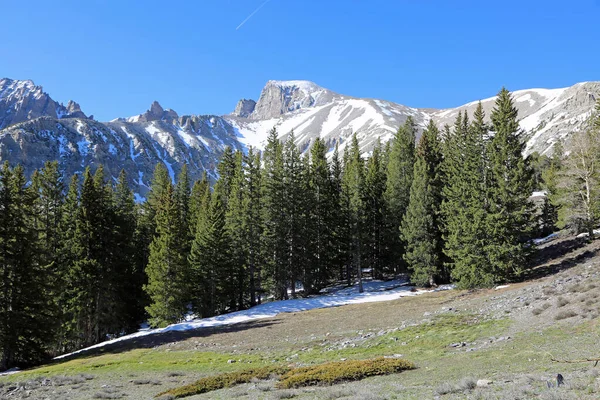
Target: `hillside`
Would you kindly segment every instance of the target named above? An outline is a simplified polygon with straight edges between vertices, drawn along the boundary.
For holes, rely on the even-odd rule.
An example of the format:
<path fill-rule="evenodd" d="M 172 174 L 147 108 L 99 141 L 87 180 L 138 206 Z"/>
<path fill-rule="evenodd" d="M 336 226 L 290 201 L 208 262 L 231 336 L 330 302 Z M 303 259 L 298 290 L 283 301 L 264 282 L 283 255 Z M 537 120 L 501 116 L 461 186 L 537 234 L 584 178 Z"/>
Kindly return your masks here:
<path fill-rule="evenodd" d="M 378 139 L 385 144 L 410 115 L 421 129 L 432 119 L 440 126 L 453 123 L 458 111 L 473 112 L 477 101 L 455 108 L 443 110 L 419 109 L 383 100 L 357 98 L 336 93 L 307 81 L 268 81 L 257 101 L 246 99 L 240 101 L 232 114 L 222 116 L 206 115 L 191 115 L 183 116 L 154 102 L 146 112 L 135 116 L 117 118 L 109 122 L 99 122 L 83 113 L 77 103 L 71 101 L 65 106 L 57 102 L 31 81 L 1 79 L 0 84 L 0 160 L 23 164 L 28 175 L 48 160 L 59 160 L 62 168 L 69 174 L 82 171 L 85 166 L 103 164 L 114 179 L 122 168 L 128 173 L 129 183 L 140 200 L 146 196 L 154 164 L 161 162 L 167 166 L 172 177 L 176 176 L 185 162 L 189 165 L 192 179 L 197 179 L 206 171 L 211 179 L 216 178 L 216 164 L 226 145 L 235 149 L 262 148 L 269 131 L 275 126 L 282 140 L 294 129 L 297 145 L 305 152 L 317 137 L 324 139 L 330 153 L 337 142 L 342 151 L 356 131 L 362 153 L 369 154 Z M 561 89 L 533 89 L 514 92 L 522 127 L 527 133 L 527 152 L 547 152 L 557 139 L 567 139 L 572 132 L 578 130 L 589 116 L 600 91 L 600 82 L 588 82 Z M 495 98 L 481 100 L 488 117 Z"/>
<path fill-rule="evenodd" d="M 190 383 L 201 377 L 266 365 L 311 365 L 333 360 L 362 359 L 378 356 L 402 357 L 416 363 L 417 369 L 396 375 L 369 378 L 362 381 L 322 387 L 286 390 L 276 389 L 274 379 L 254 382 L 188 398 L 341 399 L 417 399 L 430 398 L 453 399 L 471 398 L 494 399 L 534 398 L 547 399 L 595 399 L 600 392 L 599 374 L 593 363 L 555 363 L 550 359 L 573 360 L 598 356 L 597 331 L 600 301 L 600 245 L 597 241 L 590 244 L 571 237 L 563 237 L 540 246 L 542 251 L 527 281 L 487 290 L 465 291 L 450 290 L 379 302 L 280 314 L 274 317 L 227 326 L 168 332 L 130 340 L 66 361 L 0 378 L 0 395 L 9 398 L 60 399 L 125 398 L 148 399 L 168 389 Z M 557 373 L 563 374 L 566 385 L 556 388 Z"/>

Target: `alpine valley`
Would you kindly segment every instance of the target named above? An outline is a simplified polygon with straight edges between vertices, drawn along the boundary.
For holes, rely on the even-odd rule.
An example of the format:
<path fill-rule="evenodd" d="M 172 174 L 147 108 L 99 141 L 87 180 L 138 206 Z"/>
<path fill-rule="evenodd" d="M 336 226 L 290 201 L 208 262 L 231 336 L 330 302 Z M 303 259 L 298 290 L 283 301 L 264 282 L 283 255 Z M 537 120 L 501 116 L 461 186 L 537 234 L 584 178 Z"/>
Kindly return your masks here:
<path fill-rule="evenodd" d="M 156 100 L 146 112 L 135 116 L 115 119 L 109 122 L 98 122 L 83 112 L 76 102 L 70 100 L 66 106 L 57 102 L 30 80 L 0 79 L 0 161 L 23 165 L 28 175 L 49 160 L 58 160 L 66 176 L 82 171 L 87 166 L 104 165 L 107 175 L 115 178 L 123 168 L 139 201 L 146 196 L 154 167 L 159 162 L 164 163 L 173 179 L 185 162 L 189 166 L 191 179 L 199 178 L 205 170 L 211 180 L 216 178 L 216 163 L 227 145 L 234 149 L 262 148 L 270 130 L 275 127 L 283 140 L 293 129 L 300 150 L 307 151 L 316 137 L 322 137 L 331 152 L 337 142 L 342 151 L 355 131 L 362 153 L 368 154 L 379 139 L 383 144 L 392 138 L 400 125 L 410 116 L 421 129 L 432 119 L 441 127 L 454 122 L 459 111 L 467 111 L 471 116 L 479 100 L 455 108 L 439 110 L 414 108 L 383 100 L 357 98 L 336 93 L 308 81 L 268 81 L 257 101 L 241 99 L 232 113 L 224 116 L 208 115 L 179 115 L 176 111 L 163 108 Z M 584 82 L 562 89 L 531 89 L 512 92 L 519 114 L 520 124 L 527 138 L 526 153 L 547 153 L 558 140 L 568 141 L 571 134 L 581 129 L 591 114 L 600 91 L 600 82 Z M 495 97 L 481 100 L 486 116 L 490 114 Z"/>

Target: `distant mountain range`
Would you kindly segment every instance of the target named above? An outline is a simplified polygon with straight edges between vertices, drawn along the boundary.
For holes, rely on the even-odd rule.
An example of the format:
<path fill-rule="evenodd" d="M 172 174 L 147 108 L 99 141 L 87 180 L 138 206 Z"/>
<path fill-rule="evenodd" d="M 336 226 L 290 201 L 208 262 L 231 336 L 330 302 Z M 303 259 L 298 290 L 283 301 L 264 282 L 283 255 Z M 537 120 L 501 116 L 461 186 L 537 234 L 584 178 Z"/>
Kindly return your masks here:
<path fill-rule="evenodd" d="M 206 115 L 179 116 L 174 110 L 164 108 L 155 101 L 146 112 L 132 117 L 118 118 L 109 122 L 99 122 L 84 113 L 78 104 L 70 100 L 66 106 L 55 101 L 31 81 L 0 79 L 0 160 L 23 164 L 28 174 L 48 160 L 58 160 L 66 174 L 80 172 L 88 165 L 103 164 L 108 174 L 115 178 L 123 168 L 127 171 L 131 186 L 140 200 L 146 196 L 154 165 L 163 161 L 173 178 L 184 163 L 189 164 L 192 178 L 199 178 L 204 170 L 212 178 L 216 178 L 216 164 L 225 147 L 246 150 L 251 146 L 261 149 L 271 128 L 276 127 L 282 140 L 294 129 L 297 144 L 303 151 L 308 149 L 316 137 L 322 137 L 332 151 L 337 141 L 342 151 L 354 131 L 357 135 L 362 151 L 369 154 L 378 138 L 384 143 L 392 138 L 398 127 L 411 115 L 421 129 L 432 119 L 440 126 L 453 123 L 459 111 L 466 110 L 471 115 L 478 101 L 455 108 L 442 110 L 413 108 L 383 100 L 357 98 L 336 93 L 307 81 L 268 81 L 257 101 L 244 99 L 239 101 L 233 113 L 224 116 Z M 587 82 L 561 89 L 532 89 L 513 92 L 523 129 L 527 132 L 527 152 L 547 152 L 558 139 L 567 139 L 572 132 L 579 130 L 590 115 L 600 91 L 600 82 Z M 493 107 L 494 98 L 481 100 L 487 116 Z"/>

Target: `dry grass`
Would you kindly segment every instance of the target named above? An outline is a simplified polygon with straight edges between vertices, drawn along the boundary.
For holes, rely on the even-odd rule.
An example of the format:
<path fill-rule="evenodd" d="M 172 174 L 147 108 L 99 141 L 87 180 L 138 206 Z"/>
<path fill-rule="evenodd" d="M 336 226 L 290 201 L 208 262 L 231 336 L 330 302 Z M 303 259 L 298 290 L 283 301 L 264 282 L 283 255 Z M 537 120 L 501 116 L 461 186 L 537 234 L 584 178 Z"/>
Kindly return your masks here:
<path fill-rule="evenodd" d="M 573 317 L 578 315 L 575 311 L 569 310 L 561 310 L 563 311 L 559 311 L 554 317 L 555 320 L 561 320 Z"/>

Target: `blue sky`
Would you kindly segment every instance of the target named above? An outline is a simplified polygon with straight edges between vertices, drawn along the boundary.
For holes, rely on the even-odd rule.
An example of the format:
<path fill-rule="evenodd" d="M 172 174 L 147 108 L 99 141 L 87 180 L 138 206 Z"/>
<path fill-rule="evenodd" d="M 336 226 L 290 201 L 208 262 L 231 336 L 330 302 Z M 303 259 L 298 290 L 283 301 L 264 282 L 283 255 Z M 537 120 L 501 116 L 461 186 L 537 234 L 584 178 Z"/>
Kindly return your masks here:
<path fill-rule="evenodd" d="M 235 29 L 265 0 L 128 1 L 98 0 L 74 1 L 4 0 L 0 9 L 2 46 L 0 61 L 0 77 L 33 80 L 59 101 L 77 100 L 84 111 L 104 120 L 141 113 L 155 100 L 181 114 L 223 114 L 232 111 L 239 98 L 257 98 L 267 80 L 306 79 L 343 94 L 384 99 L 415 107 L 446 108 L 493 95 L 504 85 L 511 90 L 538 87 L 561 87 L 584 81 L 600 79 L 599 0 L 542 1 L 390 0 L 271 0 L 239 28 Z"/>

